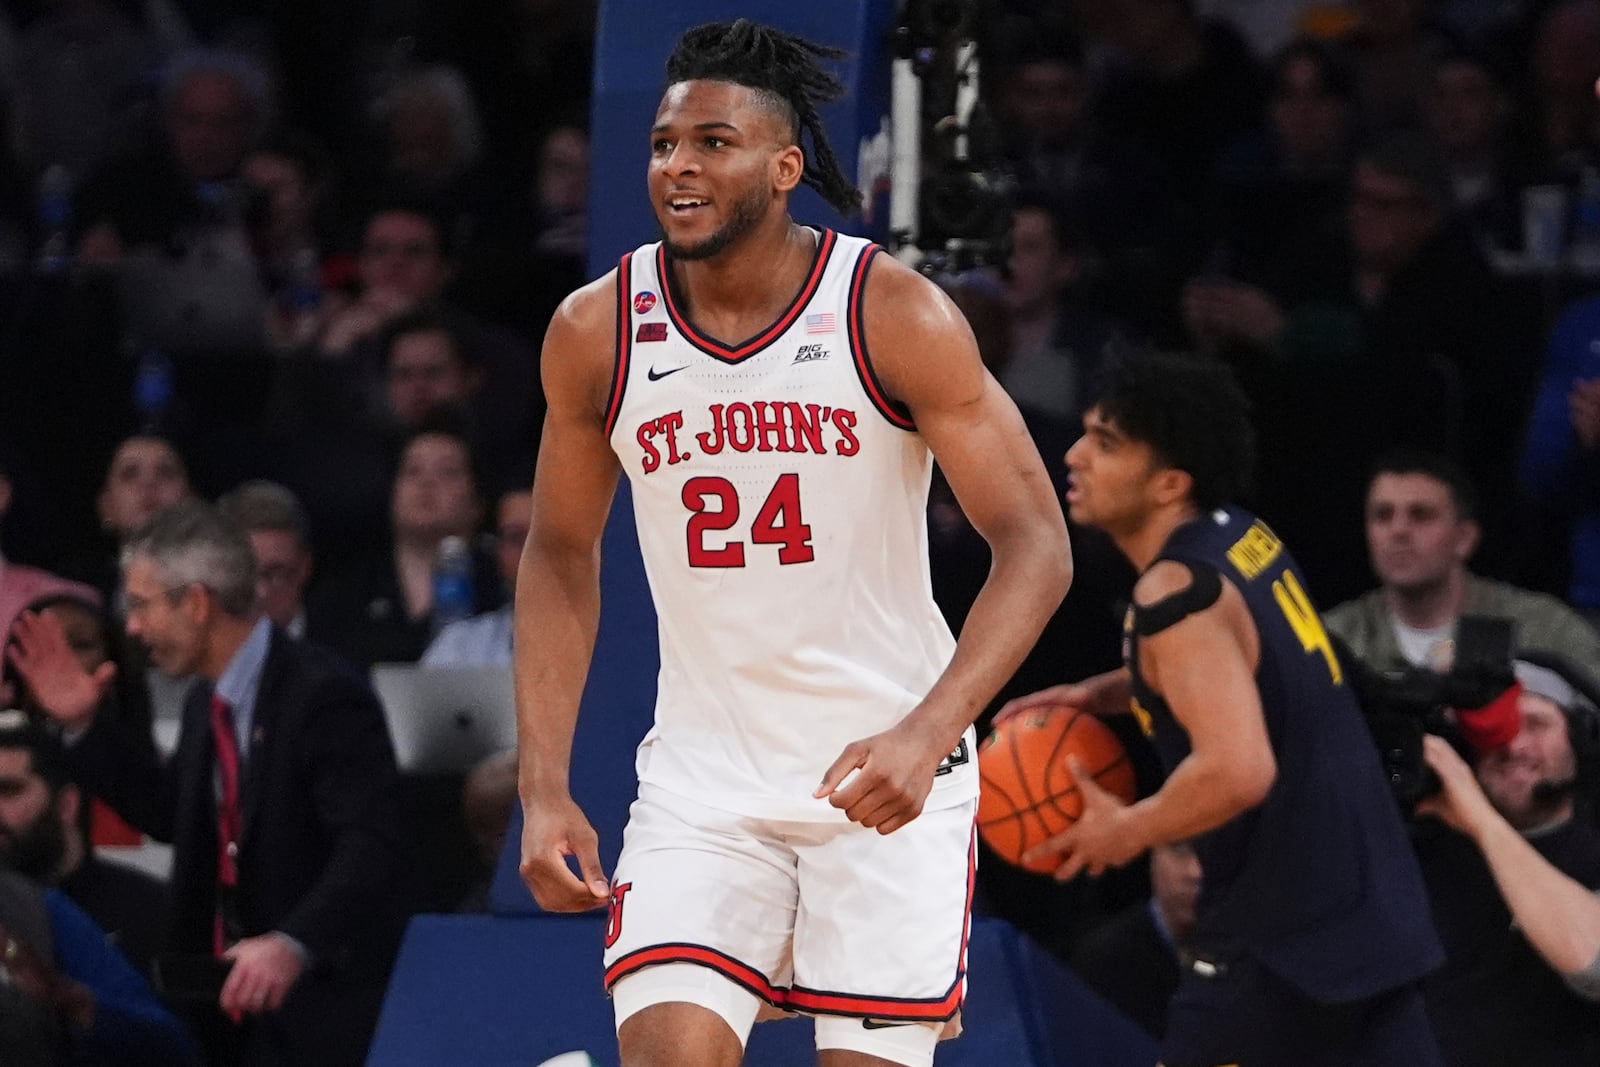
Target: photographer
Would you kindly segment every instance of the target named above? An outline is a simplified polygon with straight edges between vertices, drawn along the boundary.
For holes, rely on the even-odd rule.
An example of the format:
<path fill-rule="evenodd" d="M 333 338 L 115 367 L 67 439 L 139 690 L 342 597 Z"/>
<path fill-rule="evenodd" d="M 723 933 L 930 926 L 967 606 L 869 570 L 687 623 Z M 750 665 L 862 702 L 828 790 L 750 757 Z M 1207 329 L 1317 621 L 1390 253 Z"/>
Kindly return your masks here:
<path fill-rule="evenodd" d="M 1448 1062 L 1463 1067 L 1515 1063 L 1527 1067 L 1600 1062 L 1600 903 L 1600 835 L 1580 789 L 1592 753 L 1596 711 L 1583 703 L 1571 684 L 1557 671 L 1517 661 L 1521 728 L 1510 743 L 1482 754 L 1472 769 L 1445 740 L 1433 735 L 1425 738 L 1424 757 L 1441 784 L 1438 792 L 1417 804 L 1416 813 L 1429 816 L 1417 825 L 1417 847 L 1439 933 L 1447 952 L 1446 966 L 1424 982 L 1424 994 Z"/>

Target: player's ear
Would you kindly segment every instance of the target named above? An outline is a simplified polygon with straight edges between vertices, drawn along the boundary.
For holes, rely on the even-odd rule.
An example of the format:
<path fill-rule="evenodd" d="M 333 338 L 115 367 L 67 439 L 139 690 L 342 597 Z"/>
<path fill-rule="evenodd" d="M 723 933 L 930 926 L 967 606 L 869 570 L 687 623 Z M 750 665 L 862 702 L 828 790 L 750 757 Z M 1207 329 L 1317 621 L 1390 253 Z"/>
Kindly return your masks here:
<path fill-rule="evenodd" d="M 798 145 L 789 145 L 779 150 L 774 156 L 771 165 L 772 180 L 777 191 L 786 193 L 791 192 L 800 184 L 804 169 L 804 152 Z"/>
<path fill-rule="evenodd" d="M 1193 486 L 1193 477 L 1188 472 L 1172 467 L 1163 467 L 1155 473 L 1154 486 L 1160 502 L 1167 503 L 1182 499 L 1191 493 Z"/>

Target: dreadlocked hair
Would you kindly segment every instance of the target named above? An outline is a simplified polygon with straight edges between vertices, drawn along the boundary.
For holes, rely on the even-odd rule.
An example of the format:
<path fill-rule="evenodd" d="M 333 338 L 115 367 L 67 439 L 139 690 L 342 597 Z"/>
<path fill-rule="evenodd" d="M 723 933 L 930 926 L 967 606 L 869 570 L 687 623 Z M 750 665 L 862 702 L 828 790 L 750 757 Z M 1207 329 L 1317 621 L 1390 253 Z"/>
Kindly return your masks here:
<path fill-rule="evenodd" d="M 801 181 L 819 193 L 841 215 L 850 216 L 859 211 L 863 196 L 845 176 L 816 108 L 844 96 L 844 84 L 821 67 L 819 60 L 839 60 L 848 55 L 843 50 L 819 44 L 743 18 L 736 21 L 704 24 L 685 32 L 666 64 L 668 84 L 701 79 L 729 82 L 772 95 L 789 110 L 797 145 L 802 131 L 809 132 L 812 148 L 806 155 Z"/>

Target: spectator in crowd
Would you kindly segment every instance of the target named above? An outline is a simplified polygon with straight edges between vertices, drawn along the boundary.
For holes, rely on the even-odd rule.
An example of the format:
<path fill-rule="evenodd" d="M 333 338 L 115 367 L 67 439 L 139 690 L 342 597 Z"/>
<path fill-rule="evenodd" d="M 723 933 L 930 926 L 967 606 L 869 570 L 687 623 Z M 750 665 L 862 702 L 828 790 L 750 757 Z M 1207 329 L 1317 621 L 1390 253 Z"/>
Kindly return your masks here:
<path fill-rule="evenodd" d="M 1600 108 L 1595 95 L 1595 83 L 1600 74 L 1600 3 L 1595 0 L 1564 0 L 1558 3 L 1534 5 L 1535 23 L 1524 65 L 1524 87 L 1512 114 L 1514 152 L 1540 181 L 1575 181 L 1584 167 L 1600 164 Z"/>
<path fill-rule="evenodd" d="M 281 130 L 270 134 L 247 156 L 241 171 L 249 195 L 248 222 L 259 269 L 270 299 L 267 309 L 266 340 L 270 347 L 287 353 L 309 343 L 320 325 L 319 314 L 329 257 L 329 221 L 333 197 L 332 165 L 323 149 L 303 133 Z"/>
<path fill-rule="evenodd" d="M 1361 661 L 1383 672 L 1408 666 L 1437 666 L 1453 639 L 1459 618 L 1469 614 L 1508 618 L 1514 623 L 1513 648 L 1561 654 L 1593 677 L 1600 676 L 1600 635 L 1559 599 L 1477 576 L 1467 568 L 1479 541 L 1475 491 L 1458 465 L 1434 455 L 1399 452 L 1379 462 L 1370 483 L 1365 510 L 1365 527 L 1371 566 L 1380 587 L 1326 612 L 1325 624 Z"/>
<path fill-rule="evenodd" d="M 496 506 L 495 557 L 504 586 L 504 602 L 500 607 L 445 625 L 429 645 L 419 661 L 424 666 L 511 666 L 513 646 L 512 593 L 532 518 L 531 480 L 501 494 Z"/>
<path fill-rule="evenodd" d="M 16 872 L 0 869 L 0 1038 L 0 1053 L 9 1067 L 58 1067 L 63 1063 L 113 1064 L 119 1067 L 191 1067 L 198 1064 L 194 1044 L 180 1023 L 157 999 L 143 979 L 80 908 L 58 890 L 42 889 Z"/>
<path fill-rule="evenodd" d="M 996 149 L 1023 188 L 1044 191 L 1070 220 L 1093 264 L 1098 298 L 1134 319 L 1136 311 L 1149 315 L 1145 297 L 1153 276 L 1160 280 L 1168 273 L 1180 224 L 1172 209 L 1173 195 L 1159 155 L 1137 142 L 1112 137 L 1091 115 L 1092 77 L 1083 45 L 1077 36 L 1058 28 L 1043 30 L 1030 21 L 1010 34 L 1016 39 L 997 56 L 990 111 L 995 121 Z"/>
<path fill-rule="evenodd" d="M 1087 254 L 1077 231 L 1065 211 L 1047 195 L 1037 193 L 1018 196 L 1012 207 L 1010 268 L 1006 284 L 1010 334 L 1005 359 L 993 371 L 1018 406 L 1034 409 L 1075 424 L 1081 416 L 1084 390 L 1098 362 L 1119 332 L 1108 320 L 1083 305 L 1080 288 Z"/>
<path fill-rule="evenodd" d="M 580 116 L 560 118 L 539 143 L 530 197 L 511 198 L 505 220 L 490 219 L 475 232 L 451 289 L 453 298 L 466 310 L 507 326 L 523 337 L 542 337 L 558 302 L 587 279 L 589 136 Z"/>
<path fill-rule="evenodd" d="M 1356 21 L 1340 42 L 1353 68 L 1361 112 L 1372 130 L 1419 126 L 1432 59 L 1450 44 L 1447 37 L 1433 22 L 1431 0 L 1353 0 Z"/>
<path fill-rule="evenodd" d="M 1550 335 L 1543 372 L 1529 422 L 1520 471 L 1521 486 L 1533 500 L 1546 524 L 1557 529 L 1570 530 L 1570 541 L 1561 550 L 1571 563 L 1565 586 L 1568 600 L 1594 624 L 1600 627 L 1600 296 L 1573 303 L 1562 315 Z"/>
<path fill-rule="evenodd" d="M 217 363 L 234 370 L 261 351 L 266 297 L 250 241 L 247 190 L 240 173 L 246 157 L 271 120 L 272 106 L 266 71 L 241 53 L 199 48 L 177 56 L 164 74 L 162 143 L 107 162 L 85 180 L 78 197 L 79 257 L 87 263 L 117 268 L 127 330 L 142 344 L 163 348 L 179 367 L 178 394 L 195 409 L 197 417 L 218 418 L 254 398 L 234 396 L 230 380 L 204 377 Z"/>
<path fill-rule="evenodd" d="M 48 595 L 63 594 L 74 594 L 97 604 L 101 601 L 100 593 L 91 586 L 70 580 L 37 568 L 27 566 L 8 560 L 0 553 L 0 642 L 10 633 L 11 626 L 18 613 L 31 602 Z M 13 491 L 13 484 L 0 456 L 0 526 L 11 507 Z"/>
<path fill-rule="evenodd" d="M 58 887 L 87 913 L 138 970 L 148 976 L 157 951 L 163 942 L 169 895 L 163 882 L 130 866 L 103 860 L 97 855 L 88 837 L 88 799 L 70 779 L 60 742 L 42 721 L 16 711 L 0 711 L 0 867 L 8 868 L 41 885 Z"/>
<path fill-rule="evenodd" d="M 1232 143 L 1219 159 L 1208 211 L 1207 238 L 1211 246 L 1199 285 L 1229 277 L 1271 287 L 1284 276 L 1303 269 L 1309 256 L 1326 255 L 1342 244 L 1357 117 L 1350 75 L 1330 45 L 1311 39 L 1297 39 L 1276 56 L 1272 66 L 1265 126 Z"/>
<path fill-rule="evenodd" d="M 480 164 L 485 150 L 482 122 L 471 90 L 461 72 L 450 65 L 432 64 L 405 67 L 391 75 L 391 82 L 372 104 L 372 119 L 376 127 L 378 156 L 371 178 L 381 187 L 408 189 L 444 204 L 470 231 L 495 207 Z"/>
<path fill-rule="evenodd" d="M 117 3 L 94 0 L 90 2 L 45 5 L 25 27 L 7 27 L 15 34 L 14 85 L 9 86 L 16 104 L 17 135 L 26 158 L 38 171 L 57 164 L 76 176 L 87 174 L 109 154 L 127 147 L 127 133 L 138 126 L 147 95 L 149 71 L 160 64 L 158 36 Z"/>
<path fill-rule="evenodd" d="M 1523 250 L 1521 188 L 1527 177 L 1511 154 L 1507 131 L 1511 111 L 1510 98 L 1497 69 L 1484 54 L 1457 48 L 1439 55 L 1432 64 L 1425 103 L 1427 123 L 1443 150 L 1449 172 L 1452 211 L 1469 226 L 1476 240 L 1486 251 L 1515 252 Z"/>
<path fill-rule="evenodd" d="M 1511 357 L 1528 323 L 1467 233 L 1449 222 L 1449 183 L 1438 151 L 1422 134 L 1398 133 L 1382 137 L 1358 151 L 1350 187 L 1344 254 L 1309 249 L 1306 265 L 1270 281 L 1197 279 L 1184 294 L 1183 316 L 1196 342 L 1237 366 L 1254 402 L 1263 442 L 1260 497 L 1273 506 L 1278 529 L 1293 540 L 1318 597 L 1336 601 L 1354 595 L 1364 584 L 1356 532 L 1326 521 L 1328 509 L 1357 507 L 1373 462 L 1397 446 L 1415 447 L 1459 456 L 1497 508 L 1484 516 L 1485 559 L 1496 564 L 1504 550 L 1512 451 L 1527 376 Z M 1304 455 L 1317 454 L 1320 494 L 1303 493 Z M 1339 427 L 1339 448 L 1326 448 L 1329 425 Z"/>
<path fill-rule="evenodd" d="M 1236 31 L 1222 23 L 1201 18 L 1190 0 L 1108 0 L 1085 8 L 1084 17 L 1104 40 L 1118 50 L 1125 63 L 1111 72 L 1091 107 L 1091 118 L 1108 137 L 1131 142 L 1158 158 L 1193 239 L 1202 199 L 1222 150 L 1260 125 L 1268 85 L 1259 64 Z"/>
<path fill-rule="evenodd" d="M 465 539 L 473 549 L 475 606 L 488 611 L 504 602 L 499 570 L 476 543 L 483 516 L 482 480 L 469 439 L 458 429 L 443 423 L 419 427 L 404 446 L 393 483 L 390 505 L 390 542 L 384 551 L 357 558 L 338 571 L 328 573 L 313 594 L 308 609 L 308 636 L 344 654 L 351 662 L 366 668 L 378 662 L 413 662 L 420 658 L 436 632 L 433 579 L 443 539 L 453 536 Z"/>
<path fill-rule="evenodd" d="M 384 461 L 381 475 L 359 455 L 373 452 L 373 425 L 388 425 L 384 357 L 391 330 L 411 313 L 427 310 L 442 314 L 458 347 L 482 373 L 473 413 L 495 454 L 514 453 L 513 465 L 526 464 L 535 449 L 542 409 L 535 354 L 524 340 L 461 311 L 442 298 L 453 273 L 452 251 L 454 236 L 446 217 L 422 202 L 405 197 L 381 203 L 367 216 L 356 270 L 359 290 L 353 302 L 329 293 L 316 350 L 282 364 L 277 426 L 284 436 L 282 480 L 302 498 L 324 545 L 368 544 L 374 515 L 371 504 L 393 469 Z M 326 457 L 355 448 L 359 456 L 351 470 L 328 463 Z"/>
<path fill-rule="evenodd" d="M 107 604 L 119 605 L 118 557 L 122 542 L 163 508 L 193 496 L 186 464 L 176 447 L 167 439 L 149 434 L 136 434 L 121 441 L 113 451 L 96 502 L 103 542 L 96 556 L 80 561 L 73 575 L 99 590 Z"/>
<path fill-rule="evenodd" d="M 146 833 L 174 844 L 172 949 L 229 961 L 215 1006 L 193 1019 L 212 1063 L 358 1065 L 364 1060 L 399 930 L 387 894 L 401 846 L 394 756 L 377 700 L 363 679 L 321 648 L 288 639 L 256 610 L 256 563 L 245 535 L 207 504 L 183 503 L 163 512 L 131 539 L 124 552 L 128 632 L 146 643 L 157 667 L 171 676 L 195 675 L 175 756 L 163 764 L 132 746 L 96 714 L 104 687 L 99 678 L 73 677 L 65 648 L 40 646 L 16 660 L 45 708 L 75 740 L 67 752 L 76 777 Z"/>
<path fill-rule="evenodd" d="M 1419 826 L 1418 848 L 1435 921 L 1448 956 L 1444 968 L 1424 981 L 1424 992 L 1441 1044 L 1452 1067 L 1563 1067 L 1600 1061 L 1600 903 L 1600 835 L 1584 790 L 1600 753 L 1600 718 L 1560 672 L 1519 662 L 1521 729 L 1510 745 L 1480 757 L 1475 773 L 1444 740 L 1427 736 L 1424 757 L 1442 784 L 1439 794 L 1420 803 L 1419 813 L 1436 816 L 1455 831 Z"/>
<path fill-rule="evenodd" d="M 254 480 L 236 487 L 217 500 L 218 509 L 247 535 L 257 563 L 257 589 L 260 611 L 289 637 L 304 638 L 306 627 L 305 594 L 314 572 L 314 559 L 307 516 L 296 497 L 286 487 L 270 481 Z"/>
<path fill-rule="evenodd" d="M 1151 898 L 1122 910 L 1092 929 L 1072 956 L 1072 966 L 1090 986 L 1136 1024 L 1158 1039 L 1165 1035 L 1168 1004 L 1177 987 L 1180 974 L 1180 958 L 1195 927 L 1202 877 L 1200 862 L 1193 846 L 1184 841 L 1155 847 L 1150 854 Z"/>

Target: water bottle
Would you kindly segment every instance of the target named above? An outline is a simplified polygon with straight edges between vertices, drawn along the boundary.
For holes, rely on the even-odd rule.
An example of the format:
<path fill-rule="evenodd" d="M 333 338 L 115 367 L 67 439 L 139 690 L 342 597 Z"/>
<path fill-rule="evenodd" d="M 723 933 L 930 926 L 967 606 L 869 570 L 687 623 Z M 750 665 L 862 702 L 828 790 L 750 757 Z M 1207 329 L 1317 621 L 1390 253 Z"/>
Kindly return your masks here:
<path fill-rule="evenodd" d="M 153 346 L 144 349 L 139 357 L 134 379 L 133 400 L 143 432 L 158 433 L 163 431 L 168 410 L 172 404 L 174 393 L 173 367 L 170 360 L 162 350 Z"/>
<path fill-rule="evenodd" d="M 471 553 L 467 542 L 463 537 L 451 535 L 441 539 L 433 576 L 433 602 L 432 621 L 436 630 L 450 623 L 471 617 L 474 612 L 474 568 Z"/>
<path fill-rule="evenodd" d="M 41 238 L 37 253 L 37 267 L 43 273 L 53 274 L 63 272 L 71 262 L 71 243 L 70 230 L 72 207 L 72 181 L 70 172 L 62 164 L 54 164 L 46 169 L 40 181 L 38 197 L 38 214 Z"/>

